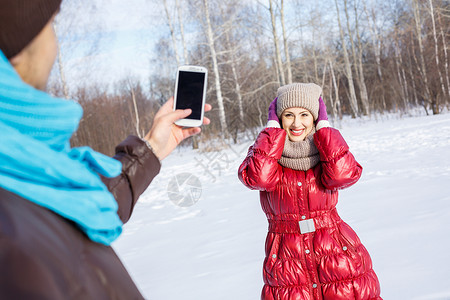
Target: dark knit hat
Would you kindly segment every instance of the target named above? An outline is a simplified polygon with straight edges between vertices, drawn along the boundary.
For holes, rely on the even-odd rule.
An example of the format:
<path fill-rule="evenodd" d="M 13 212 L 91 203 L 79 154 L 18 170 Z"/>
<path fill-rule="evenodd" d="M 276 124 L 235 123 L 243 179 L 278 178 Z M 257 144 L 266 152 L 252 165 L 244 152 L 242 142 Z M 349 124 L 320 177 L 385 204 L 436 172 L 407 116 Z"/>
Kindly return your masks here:
<path fill-rule="evenodd" d="M 277 115 L 280 119 L 282 113 L 286 108 L 297 107 L 301 107 L 307 109 L 313 116 L 316 121 L 318 117 L 319 105 L 319 98 L 322 92 L 322 88 L 316 84 L 312 83 L 294 83 L 280 87 L 277 91 Z"/>
<path fill-rule="evenodd" d="M 17 54 L 29 44 L 40 32 L 59 8 L 62 0 L 0 0 L 0 49 L 5 55 L 9 59 Z"/>

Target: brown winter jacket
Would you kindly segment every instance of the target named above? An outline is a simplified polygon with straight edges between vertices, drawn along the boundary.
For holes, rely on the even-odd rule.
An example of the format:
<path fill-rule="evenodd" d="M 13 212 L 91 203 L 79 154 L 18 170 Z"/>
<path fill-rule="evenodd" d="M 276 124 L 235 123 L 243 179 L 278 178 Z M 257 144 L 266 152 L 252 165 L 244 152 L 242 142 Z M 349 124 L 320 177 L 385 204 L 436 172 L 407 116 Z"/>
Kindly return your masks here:
<path fill-rule="evenodd" d="M 50 211 L 0 187 L 0 299 L 116 299 L 144 299 L 112 248 L 92 241 L 79 230 L 73 223 Z M 160 170 L 160 163 L 158 159 L 138 137 L 130 136 L 117 147 L 115 158 L 123 163 L 122 174 L 112 179 L 103 178 L 104 182 L 119 204 L 118 213 L 124 224 L 129 219 L 137 200 Z"/>

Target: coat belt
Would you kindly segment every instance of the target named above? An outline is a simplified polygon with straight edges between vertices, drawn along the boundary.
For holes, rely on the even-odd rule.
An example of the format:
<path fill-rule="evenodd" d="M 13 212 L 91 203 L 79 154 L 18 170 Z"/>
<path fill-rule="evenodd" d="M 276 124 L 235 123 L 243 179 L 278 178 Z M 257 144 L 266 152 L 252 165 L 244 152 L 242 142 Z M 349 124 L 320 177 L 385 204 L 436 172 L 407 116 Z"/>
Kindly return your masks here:
<path fill-rule="evenodd" d="M 279 220 L 269 219 L 269 227 L 268 231 L 272 233 L 296 233 L 303 234 L 313 232 L 319 229 L 333 227 L 338 223 L 342 221 L 337 213 L 335 208 L 328 211 L 316 211 L 310 212 L 310 218 L 306 219 L 294 220 Z"/>

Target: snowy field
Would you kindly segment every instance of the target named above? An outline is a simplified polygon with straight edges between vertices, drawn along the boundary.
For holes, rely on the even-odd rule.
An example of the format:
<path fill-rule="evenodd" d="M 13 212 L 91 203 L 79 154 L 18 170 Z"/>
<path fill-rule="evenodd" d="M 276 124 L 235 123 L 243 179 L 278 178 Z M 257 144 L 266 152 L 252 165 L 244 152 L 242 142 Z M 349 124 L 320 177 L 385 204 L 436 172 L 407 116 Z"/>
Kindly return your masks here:
<path fill-rule="evenodd" d="M 252 142 L 248 141 L 225 150 L 206 153 L 185 148 L 176 151 L 164 161 L 161 172 L 142 196 L 129 223 L 125 225 L 123 234 L 113 246 L 145 297 L 152 300 L 230 300 L 244 300 L 259 299 L 262 286 L 262 269 L 267 222 L 260 206 L 258 192 L 247 189 L 238 181 L 237 170 Z M 337 126 L 348 143 L 353 154 L 363 167 L 363 175 L 357 184 L 340 192 L 338 211 L 343 219 L 355 230 L 370 253 L 381 284 L 382 296 L 385 300 L 450 300 L 450 114 L 443 115 L 399 118 L 394 116 L 374 118 L 370 120 L 347 120 Z M 183 173 L 194 174 L 186 181 L 195 188 L 187 189 L 185 184 L 178 192 L 173 177 Z M 180 207 L 190 200 L 190 196 L 199 201 L 189 207 Z M 194 187 L 201 183 L 201 190 Z M 180 200 L 179 206 L 173 203 Z"/>

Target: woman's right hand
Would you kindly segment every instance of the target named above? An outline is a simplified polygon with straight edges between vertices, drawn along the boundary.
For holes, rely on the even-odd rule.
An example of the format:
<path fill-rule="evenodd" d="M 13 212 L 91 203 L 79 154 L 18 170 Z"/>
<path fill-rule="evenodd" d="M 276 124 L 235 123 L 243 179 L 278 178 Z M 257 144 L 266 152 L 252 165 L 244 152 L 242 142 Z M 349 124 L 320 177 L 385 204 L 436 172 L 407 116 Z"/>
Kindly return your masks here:
<path fill-rule="evenodd" d="M 266 127 L 275 127 L 280 128 L 280 124 L 279 119 L 277 115 L 277 96 L 271 103 L 269 106 L 268 111 L 268 122 Z"/>

